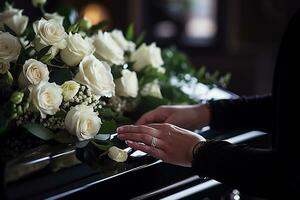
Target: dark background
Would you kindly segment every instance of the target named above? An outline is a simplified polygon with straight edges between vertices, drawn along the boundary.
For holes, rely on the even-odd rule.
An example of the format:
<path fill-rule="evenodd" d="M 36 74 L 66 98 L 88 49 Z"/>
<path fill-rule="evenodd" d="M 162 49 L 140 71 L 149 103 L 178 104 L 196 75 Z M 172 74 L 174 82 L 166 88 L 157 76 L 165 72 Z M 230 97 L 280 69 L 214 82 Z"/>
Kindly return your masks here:
<path fill-rule="evenodd" d="M 205 64 L 211 72 L 217 69 L 223 72 L 232 72 L 232 78 L 228 89 L 240 95 L 248 95 L 268 93 L 271 92 L 272 82 L 272 75 L 281 38 L 285 28 L 291 16 L 299 6 L 300 0 L 216 0 L 216 5 L 215 10 L 216 16 L 215 20 L 217 28 L 216 35 L 212 38 L 199 44 L 187 43 L 182 37 L 184 29 L 187 21 L 186 17 L 190 15 L 189 9 L 184 10 L 180 13 L 169 13 L 171 3 L 186 6 L 189 2 L 198 0 L 100 0 L 96 1 L 82 0 L 49 0 L 46 9 L 49 13 L 58 9 L 62 10 L 66 7 L 74 6 L 81 13 L 85 6 L 92 3 L 102 6 L 102 10 L 106 13 L 113 27 L 125 30 L 130 22 L 134 22 L 137 35 L 145 30 L 147 43 L 154 41 L 160 46 L 164 47 L 174 45 L 186 53 L 197 68 Z M 159 23 L 166 20 L 172 23 L 172 28 L 176 30 L 172 37 L 166 38 L 162 38 L 158 37 L 155 31 Z M 33 18 L 39 13 L 38 9 L 33 9 L 29 1 L 19 0 L 15 1 L 17 7 L 23 8 L 25 13 Z"/>

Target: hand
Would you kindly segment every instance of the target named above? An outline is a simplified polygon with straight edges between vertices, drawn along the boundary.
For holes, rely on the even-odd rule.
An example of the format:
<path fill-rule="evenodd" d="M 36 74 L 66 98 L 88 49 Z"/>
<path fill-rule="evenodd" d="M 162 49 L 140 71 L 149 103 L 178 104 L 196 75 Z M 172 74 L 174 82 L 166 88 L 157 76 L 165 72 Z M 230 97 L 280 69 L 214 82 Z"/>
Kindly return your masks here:
<path fill-rule="evenodd" d="M 135 125 L 128 125 L 122 126 L 117 129 L 118 134 L 118 138 L 126 141 L 127 145 L 133 149 L 140 150 L 164 161 L 169 163 L 187 167 L 190 167 L 193 157 L 193 147 L 200 141 L 205 141 L 205 138 L 195 133 L 178 127 L 170 124 L 165 123 L 163 124 Z"/>
<path fill-rule="evenodd" d="M 136 123 L 136 125 L 140 125 L 154 123 L 169 123 L 186 129 L 193 130 L 206 126 L 208 126 L 210 117 L 210 113 L 208 107 L 208 105 L 204 104 L 199 104 L 195 105 L 191 105 L 169 106 L 161 106 L 151 111 L 144 114 Z"/>

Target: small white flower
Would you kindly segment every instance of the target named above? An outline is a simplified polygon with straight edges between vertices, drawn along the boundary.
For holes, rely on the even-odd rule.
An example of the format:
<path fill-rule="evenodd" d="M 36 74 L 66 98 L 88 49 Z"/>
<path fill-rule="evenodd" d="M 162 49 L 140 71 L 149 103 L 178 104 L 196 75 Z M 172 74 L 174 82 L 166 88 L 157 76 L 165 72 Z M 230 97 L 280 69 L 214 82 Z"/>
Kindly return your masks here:
<path fill-rule="evenodd" d="M 131 61 L 135 62 L 134 63 L 134 66 L 133 66 L 136 71 L 141 71 L 144 67 L 149 66 L 151 66 L 157 69 L 159 72 L 163 73 L 166 71 L 165 70 L 162 66 L 164 63 L 161 56 L 161 49 L 157 47 L 155 43 L 150 44 L 152 45 L 146 46 L 146 44 L 142 44 L 136 51 L 131 54 Z"/>
<path fill-rule="evenodd" d="M 124 64 L 124 53 L 123 49 L 119 46 L 108 32 L 105 32 L 99 31 L 98 34 L 93 37 L 94 45 L 96 49 L 95 54 L 97 58 L 103 59 L 109 63 L 119 65 Z"/>
<path fill-rule="evenodd" d="M 60 49 L 64 49 L 66 47 L 67 43 L 65 39 L 67 36 L 63 26 L 54 19 L 46 20 L 42 18 L 42 19 L 33 23 L 33 28 L 36 35 L 36 36 L 33 43 L 36 50 L 38 50 L 38 51 L 47 46 L 52 46 L 52 47 L 49 51 L 51 54 L 51 58 L 55 58 L 53 57 L 58 53 Z"/>
<path fill-rule="evenodd" d="M 17 60 L 21 50 L 21 46 L 17 38 L 9 33 L 7 32 L 1 32 L 0 30 L 0 63 L 7 63 L 12 61 Z"/>
<path fill-rule="evenodd" d="M 31 84 L 34 85 L 36 85 L 42 81 L 48 81 L 49 79 L 49 72 L 47 67 L 48 66 L 43 63 L 34 59 L 28 59 L 23 66 L 23 68 L 22 72 L 21 72 L 18 80 L 19 82 L 19 86 L 22 88 L 24 88 Z"/>
<path fill-rule="evenodd" d="M 115 146 L 113 146 L 109 148 L 108 152 L 108 156 L 113 160 L 117 162 L 125 162 L 127 160 L 128 156 L 128 155 L 127 151 L 121 149 Z"/>
<path fill-rule="evenodd" d="M 44 5 L 47 1 L 48 0 L 32 0 L 32 3 L 34 7 L 36 7 L 40 5 Z"/>
<path fill-rule="evenodd" d="M 159 98 L 162 98 L 162 96 L 159 83 L 156 80 L 150 83 L 148 83 L 142 88 L 141 93 L 142 96 L 151 96 Z"/>
<path fill-rule="evenodd" d="M 136 72 L 132 72 L 129 70 L 126 69 L 122 70 L 122 77 L 116 80 L 115 79 L 116 89 L 116 94 L 117 96 L 132 97 L 136 97 L 138 93 L 138 81 L 137 77 Z"/>
<path fill-rule="evenodd" d="M 64 17 L 60 15 L 56 12 L 52 13 L 45 13 L 44 16 L 46 20 L 50 20 L 51 19 L 56 20 L 59 24 L 63 24 L 64 18 Z"/>
<path fill-rule="evenodd" d="M 30 101 L 33 106 L 33 108 L 39 111 L 41 115 L 41 118 L 45 118 L 47 114 L 49 115 L 53 115 L 60 110 L 59 108 L 62 102 L 63 97 L 62 94 L 62 90 L 59 86 L 54 83 L 49 83 L 46 81 L 41 81 L 39 84 L 35 85 L 31 85 L 28 87 L 30 91 L 29 99 Z"/>
<path fill-rule="evenodd" d="M 8 63 L 0 63 L 0 74 L 6 74 L 8 71 L 10 67 L 10 64 Z"/>
<path fill-rule="evenodd" d="M 80 86 L 81 85 L 74 81 L 67 81 L 60 87 L 62 88 L 62 92 L 64 99 L 64 101 L 69 101 L 73 98 L 74 98 L 77 93 L 78 93 Z"/>
<path fill-rule="evenodd" d="M 65 126 L 69 133 L 77 136 L 77 138 L 81 141 L 86 140 L 92 138 L 99 132 L 101 125 L 101 120 L 93 110 L 94 109 L 90 106 L 82 105 L 78 105 L 74 107 L 67 113 L 65 120 Z"/>
<path fill-rule="evenodd" d="M 16 33 L 17 35 L 21 35 L 25 30 L 27 26 L 29 18 L 26 16 L 22 15 L 23 10 L 20 10 L 12 7 L 11 5 L 7 4 L 6 5 L 6 9 L 1 13 L 0 14 L 0 26 L 6 25 Z"/>
<path fill-rule="evenodd" d="M 127 41 L 124 36 L 122 32 L 123 31 L 117 30 L 116 29 L 111 32 L 111 34 L 112 38 L 116 41 L 119 46 L 125 51 L 133 52 L 135 49 L 136 44 L 131 41 Z"/>
<path fill-rule="evenodd" d="M 109 65 L 104 62 L 99 61 L 95 56 L 91 55 L 84 57 L 83 59 L 79 65 L 79 72 L 75 75 L 75 80 L 80 83 L 87 86 L 95 95 L 100 96 L 111 97 L 115 95 L 115 86 L 111 72 L 111 69 Z"/>
<path fill-rule="evenodd" d="M 92 43 L 91 39 L 87 38 L 83 39 L 81 35 L 77 33 L 74 34 L 70 33 L 66 40 L 67 42 L 67 47 L 61 51 L 60 55 L 62 60 L 68 65 L 71 66 L 75 66 L 79 64 L 84 57 L 93 53 L 95 49 Z"/>

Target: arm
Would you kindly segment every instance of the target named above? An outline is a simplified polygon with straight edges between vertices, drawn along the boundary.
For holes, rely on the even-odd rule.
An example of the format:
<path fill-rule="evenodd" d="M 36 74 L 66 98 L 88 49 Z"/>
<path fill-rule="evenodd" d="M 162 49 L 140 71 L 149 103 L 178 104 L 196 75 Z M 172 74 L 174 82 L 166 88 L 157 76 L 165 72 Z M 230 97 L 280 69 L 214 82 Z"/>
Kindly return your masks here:
<path fill-rule="evenodd" d="M 236 188 L 248 194 L 277 199 L 293 199 L 300 195 L 299 187 L 300 183 L 300 177 L 299 172 L 300 166 L 298 158 L 293 151 L 283 155 L 274 150 L 253 148 L 246 145 L 234 145 L 224 141 L 209 141 L 200 146 L 192 162 L 192 168 L 199 176 L 212 178 L 225 184 Z"/>
<path fill-rule="evenodd" d="M 255 129 L 267 131 L 270 131 L 272 127 L 273 105 L 273 101 L 271 95 L 266 96 L 247 97 L 231 100 L 226 100 L 210 101 L 209 105 L 210 109 L 210 127 L 213 129 Z"/>
<path fill-rule="evenodd" d="M 192 162 L 192 166 L 194 170 L 199 176 L 210 177 L 227 185 L 235 187 L 240 190 L 247 193 L 262 196 L 270 196 L 272 192 L 272 154 L 272 150 L 255 149 L 245 145 L 234 145 L 224 141 L 210 141 L 198 148 L 200 149 L 197 153 Z"/>

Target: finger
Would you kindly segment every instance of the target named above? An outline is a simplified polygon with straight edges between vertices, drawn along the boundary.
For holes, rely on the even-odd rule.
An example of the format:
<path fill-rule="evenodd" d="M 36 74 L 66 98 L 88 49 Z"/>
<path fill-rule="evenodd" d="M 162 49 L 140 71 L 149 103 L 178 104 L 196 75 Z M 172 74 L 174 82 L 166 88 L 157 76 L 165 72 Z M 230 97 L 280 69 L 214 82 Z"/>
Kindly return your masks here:
<path fill-rule="evenodd" d="M 140 125 L 147 124 L 155 122 L 163 122 L 166 118 L 166 116 L 159 112 L 158 109 L 156 109 L 154 110 L 149 112 L 143 115 L 140 118 L 136 123 L 136 125 Z"/>
<path fill-rule="evenodd" d="M 162 130 L 169 130 L 174 127 L 173 126 L 172 124 L 164 123 L 150 123 L 152 124 L 148 124 L 147 126 L 153 128 L 153 129 Z"/>
<path fill-rule="evenodd" d="M 117 137 L 122 140 L 128 140 L 136 142 L 143 143 L 149 146 L 151 146 L 154 137 L 149 135 L 137 133 L 126 133 L 122 134 L 119 134 Z M 155 138 L 155 147 L 161 149 L 165 149 L 165 147 L 164 143 L 161 139 L 157 138 Z"/>
<path fill-rule="evenodd" d="M 117 128 L 117 130 L 118 134 L 129 133 L 143 133 L 148 134 L 152 136 L 156 136 L 156 131 L 155 129 L 148 126 L 142 125 L 123 125 L 125 126 L 121 126 Z"/>
<path fill-rule="evenodd" d="M 150 146 L 136 142 L 128 140 L 126 142 L 128 146 L 136 150 L 139 150 L 151 155 L 152 156 L 157 158 L 162 159 L 165 153 L 161 150 L 156 148 L 154 148 Z"/>

